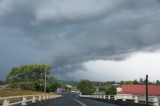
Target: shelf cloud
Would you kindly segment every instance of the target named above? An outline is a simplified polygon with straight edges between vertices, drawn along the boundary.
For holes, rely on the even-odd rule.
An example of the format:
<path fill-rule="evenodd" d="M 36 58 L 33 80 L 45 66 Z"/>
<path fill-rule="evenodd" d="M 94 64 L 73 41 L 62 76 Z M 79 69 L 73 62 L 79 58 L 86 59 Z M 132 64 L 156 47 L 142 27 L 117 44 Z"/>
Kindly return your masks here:
<path fill-rule="evenodd" d="M 109 0 L 50 0 L 46 1 L 42 0 L 0 0 L 0 49 L 1 51 L 0 56 L 1 58 L 0 63 L 1 72 L 5 75 L 9 72 L 12 67 L 23 64 L 34 63 L 46 63 L 52 65 L 54 70 L 54 75 L 61 76 L 62 80 L 68 77 L 64 76 L 68 73 L 72 74 L 72 72 L 77 71 L 86 71 L 85 68 L 84 63 L 91 61 L 101 60 L 105 60 L 122 61 L 126 59 L 131 55 L 136 52 L 145 51 L 152 52 L 159 49 L 160 41 L 160 4 L 159 0 L 135 0 L 131 1 L 125 0 L 116 0 L 118 1 Z M 1 79 L 5 77 L 1 75 Z"/>

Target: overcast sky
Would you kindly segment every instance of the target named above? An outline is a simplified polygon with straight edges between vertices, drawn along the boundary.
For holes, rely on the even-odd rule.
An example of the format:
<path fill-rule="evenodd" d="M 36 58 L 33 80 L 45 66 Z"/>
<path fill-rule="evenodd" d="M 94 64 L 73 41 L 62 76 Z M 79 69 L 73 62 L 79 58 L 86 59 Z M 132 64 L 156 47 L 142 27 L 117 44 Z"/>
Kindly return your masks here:
<path fill-rule="evenodd" d="M 138 79 L 146 76 L 144 75 L 149 74 L 150 80 L 160 80 L 159 74 L 160 76 L 160 0 L 0 0 L 0 79 L 4 79 L 5 77 L 10 71 L 12 67 L 19 66 L 23 64 L 41 63 L 50 64 L 53 68 L 53 73 L 59 80 L 76 80 L 85 79 L 102 81 L 113 80 L 119 81 L 122 80 L 129 80 Z"/>

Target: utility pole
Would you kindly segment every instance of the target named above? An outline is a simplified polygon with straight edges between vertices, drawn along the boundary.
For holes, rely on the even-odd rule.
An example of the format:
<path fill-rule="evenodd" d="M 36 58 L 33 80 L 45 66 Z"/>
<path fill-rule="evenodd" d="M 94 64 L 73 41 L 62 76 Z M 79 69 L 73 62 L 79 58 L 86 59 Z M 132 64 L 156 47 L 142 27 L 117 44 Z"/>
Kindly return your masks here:
<path fill-rule="evenodd" d="M 45 70 L 45 82 L 44 89 L 44 93 L 46 93 L 46 68 Z"/>
<path fill-rule="evenodd" d="M 148 75 L 146 75 L 146 82 L 145 80 L 146 84 L 146 106 L 148 106 Z"/>

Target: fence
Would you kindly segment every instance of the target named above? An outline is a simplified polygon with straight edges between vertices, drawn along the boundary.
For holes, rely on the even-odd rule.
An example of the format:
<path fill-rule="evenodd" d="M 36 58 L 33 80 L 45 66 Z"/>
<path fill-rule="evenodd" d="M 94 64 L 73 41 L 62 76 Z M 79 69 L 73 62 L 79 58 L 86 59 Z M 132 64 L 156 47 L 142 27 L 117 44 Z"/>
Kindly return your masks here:
<path fill-rule="evenodd" d="M 134 95 L 81 95 L 80 93 L 80 97 L 87 98 L 100 99 L 113 100 L 117 101 L 115 100 L 120 100 L 124 102 L 128 101 L 136 103 L 145 104 L 146 100 L 145 101 L 146 96 Z M 154 106 L 160 106 L 160 96 L 150 96 L 148 97 L 149 103 L 149 105 Z"/>
<path fill-rule="evenodd" d="M 42 101 L 51 99 L 56 98 L 58 98 L 62 96 L 60 95 L 26 95 L 22 96 L 16 96 L 4 97 L 0 97 L 0 101 L 2 102 L 2 105 L 0 105 L 1 106 L 10 106 L 18 104 L 25 105 L 27 105 L 28 102 L 36 103 L 38 101 Z"/>

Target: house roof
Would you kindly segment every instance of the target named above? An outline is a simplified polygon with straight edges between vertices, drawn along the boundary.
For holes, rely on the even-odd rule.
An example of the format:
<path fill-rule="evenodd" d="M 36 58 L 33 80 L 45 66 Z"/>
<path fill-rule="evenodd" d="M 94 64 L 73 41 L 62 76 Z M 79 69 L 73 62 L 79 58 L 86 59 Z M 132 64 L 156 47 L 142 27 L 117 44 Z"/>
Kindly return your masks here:
<path fill-rule="evenodd" d="M 146 86 L 144 85 L 122 85 L 122 91 L 117 93 L 122 94 L 126 94 L 141 95 L 145 95 L 146 93 Z M 148 85 L 148 94 L 151 95 L 160 95 L 160 86 L 158 85 Z"/>

